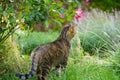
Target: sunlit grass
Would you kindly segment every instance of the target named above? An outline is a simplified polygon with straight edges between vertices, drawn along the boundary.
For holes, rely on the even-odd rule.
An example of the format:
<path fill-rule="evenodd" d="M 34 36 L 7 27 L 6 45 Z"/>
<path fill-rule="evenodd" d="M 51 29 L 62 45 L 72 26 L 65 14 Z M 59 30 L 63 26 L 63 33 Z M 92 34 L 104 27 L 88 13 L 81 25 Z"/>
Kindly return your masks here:
<path fill-rule="evenodd" d="M 117 47 L 119 43 L 120 35 L 120 12 L 115 11 L 115 13 L 109 13 L 94 9 L 92 11 L 88 12 L 84 12 L 84 16 L 82 20 L 80 20 L 79 25 L 79 29 L 77 34 L 81 41 L 81 45 L 84 49 L 84 50 L 94 54 L 100 54 L 115 50 L 116 50 Z"/>
<path fill-rule="evenodd" d="M 60 76 L 56 76 L 55 72 L 53 71 L 49 74 L 48 79 L 49 80 L 119 80 L 119 76 L 117 75 L 115 70 L 116 69 L 116 63 L 117 65 L 117 67 L 119 64 L 119 57 L 117 58 L 117 64 L 116 62 L 116 56 L 115 58 L 114 56 L 115 65 L 115 69 L 113 68 L 112 60 L 111 59 L 113 59 L 111 54 L 118 53 L 120 52 L 118 51 L 116 51 L 116 49 L 119 43 L 120 33 L 120 17 L 119 12 L 115 12 L 114 14 L 110 13 L 106 13 L 101 11 L 96 10 L 92 10 L 94 11 L 84 13 L 85 17 L 80 21 L 78 28 L 79 28 L 75 37 L 72 41 L 71 49 L 67 67 L 64 71 L 63 70 Z M 31 51 L 34 47 L 44 43 L 50 42 L 54 40 L 55 40 L 58 35 L 58 32 L 48 32 L 44 33 L 40 32 L 33 32 L 25 34 L 24 35 L 24 31 L 22 35 L 22 33 L 19 33 L 17 36 L 17 43 L 14 39 L 12 42 L 9 40 L 4 44 L 8 45 L 8 43 L 10 47 L 6 49 L 5 48 L 4 54 L 0 54 L 0 56 L 6 55 L 8 56 L 5 56 L 2 62 L 2 64 L 0 64 L 0 80 L 19 80 L 15 77 L 15 73 L 18 72 L 25 73 L 29 71 L 30 65 L 30 60 L 29 55 Z M 93 48 L 96 51 L 93 53 L 97 55 L 91 56 L 90 57 L 89 52 L 85 51 L 85 49 L 86 48 L 88 48 L 90 51 L 89 46 Z M 100 56 L 104 51 L 104 58 L 101 58 Z M 86 47 L 85 48 L 84 48 L 82 47 L 81 46 L 81 41 L 83 41 L 82 43 L 85 43 L 82 45 Z M 36 76 L 35 76 L 30 79 L 31 80 L 36 80 Z M 102 46 L 108 46 L 108 48 L 107 50 Z M 118 67 L 117 68 L 119 71 L 119 67 Z M 84 44 L 88 43 L 87 45 Z M 23 55 L 26 54 L 28 55 Z M 2 60 L 1 58 L 0 61 Z"/>
<path fill-rule="evenodd" d="M 21 54 L 30 54 L 31 52 L 35 47 L 40 45 L 41 44 L 42 44 L 54 41 L 57 37 L 58 36 L 58 32 L 51 32 L 53 31 L 45 32 L 39 32 L 33 31 L 35 32 L 22 31 L 18 31 L 19 33 L 16 32 L 17 36 L 16 34 L 17 40 L 17 41 L 19 44 L 19 48 L 21 52 Z M 24 34 L 21 34 L 22 33 Z"/>
<path fill-rule="evenodd" d="M 95 60 L 93 57 L 89 57 L 94 59 L 83 59 L 84 57 L 81 59 L 80 58 L 76 59 L 69 58 L 68 65 L 67 67 L 60 77 L 56 76 L 54 75 L 56 74 L 52 74 L 51 73 L 50 78 L 49 80 L 117 80 L 119 79 L 115 74 L 111 67 L 107 66 L 104 66 L 104 64 L 100 64 L 96 61 Z"/>
<path fill-rule="evenodd" d="M 95 62 L 95 58 L 97 60 L 98 59 L 90 56 L 88 57 L 90 58 L 86 57 L 88 58 L 84 57 L 81 58 L 77 57 L 76 59 L 70 58 L 69 59 L 67 67 L 63 72 L 62 70 L 61 76 L 56 76 L 55 72 L 51 72 L 49 75 L 48 80 L 109 80 L 107 79 L 112 80 L 119 80 L 119 78 L 116 74 L 115 76 L 115 73 L 110 66 L 105 66 L 104 64 L 100 64 L 96 61 Z M 6 74 L 3 76 L 2 77 L 3 80 L 9 80 L 7 79 L 16 80 L 18 79 L 14 76 L 14 73 L 10 73 Z M 34 76 L 34 77 L 29 80 L 32 80 L 36 79 L 36 76 Z M 26 63 L 25 65 L 27 65 Z"/>

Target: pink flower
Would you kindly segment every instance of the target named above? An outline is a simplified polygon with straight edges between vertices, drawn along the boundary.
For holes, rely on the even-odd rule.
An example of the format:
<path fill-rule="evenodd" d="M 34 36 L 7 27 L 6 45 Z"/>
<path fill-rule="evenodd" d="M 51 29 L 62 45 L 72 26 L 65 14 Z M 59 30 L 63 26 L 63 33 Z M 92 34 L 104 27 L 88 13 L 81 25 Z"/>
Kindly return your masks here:
<path fill-rule="evenodd" d="M 83 14 L 83 11 L 79 9 L 76 9 L 75 13 L 76 13 L 74 17 L 75 20 L 80 20 L 78 19 L 82 18 Z"/>
<path fill-rule="evenodd" d="M 88 1 L 90 0 L 85 0 L 86 3 L 90 2 Z"/>
<path fill-rule="evenodd" d="M 64 15 L 60 13 L 59 16 L 60 18 L 64 18 Z"/>

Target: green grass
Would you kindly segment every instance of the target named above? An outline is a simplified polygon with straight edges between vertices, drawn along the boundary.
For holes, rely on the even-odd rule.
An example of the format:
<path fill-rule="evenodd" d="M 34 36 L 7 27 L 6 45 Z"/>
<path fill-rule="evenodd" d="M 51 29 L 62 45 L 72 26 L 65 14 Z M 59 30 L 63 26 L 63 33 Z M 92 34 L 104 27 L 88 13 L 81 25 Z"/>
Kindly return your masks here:
<path fill-rule="evenodd" d="M 84 16 L 82 20 L 78 23 L 81 24 L 77 27 L 79 27 L 77 36 L 80 37 L 81 42 L 81 46 L 82 46 L 84 50 L 90 53 L 97 54 L 95 53 L 99 54 L 99 53 L 101 54 L 105 52 L 105 53 L 110 51 L 111 50 L 115 50 L 117 48 L 117 44 L 119 44 L 120 34 L 120 17 L 119 12 L 115 11 L 115 13 L 109 13 L 94 9 L 92 11 L 88 12 L 84 12 Z"/>
<path fill-rule="evenodd" d="M 120 55 L 120 51 L 118 46 L 119 44 L 118 42 L 120 34 L 120 27 L 119 29 L 120 23 L 120 14 L 119 16 L 117 11 L 113 17 L 113 14 L 112 14 L 94 10 L 89 13 L 87 11 L 84 15 L 86 16 L 81 20 L 82 24 L 81 22 L 79 26 L 78 32 L 75 37 L 72 41 L 72 44 L 69 58 L 67 68 L 59 75 L 61 76 L 56 76 L 55 71 L 52 71 L 49 75 L 47 80 L 119 80 L 120 78 L 119 74 L 120 68 L 119 66 L 120 62 L 120 58 L 119 60 Z M 15 32 L 17 33 L 15 37 L 17 41 L 13 40 L 12 43 L 9 39 L 1 46 L 0 51 L 0 80 L 19 80 L 13 75 L 17 72 L 25 73 L 29 71 L 30 66 L 30 62 L 29 55 L 33 49 L 35 47 L 41 44 L 49 42 L 54 41 L 58 35 L 58 32 L 51 32 L 53 31 L 42 33 L 44 32 L 31 32 L 29 33 L 24 31 L 20 32 L 19 31 Z M 92 47 L 94 51 L 95 50 L 94 54 L 98 54 L 93 56 L 89 56 L 88 52 L 84 51 L 86 47 L 89 51 Z M 97 55 L 101 55 L 101 53 L 103 53 L 98 51 L 103 51 L 105 50 L 104 54 L 104 59 Z M 30 79 L 31 80 L 36 80 L 36 76 L 35 76 Z M 81 47 L 82 40 L 84 44 Z M 105 55 L 109 55 L 110 56 L 105 56 Z M 112 49 L 108 48 L 111 47 Z M 23 57 L 20 56 L 22 55 Z"/>
<path fill-rule="evenodd" d="M 53 41 L 57 38 L 58 34 L 58 32 L 51 32 L 53 31 L 46 32 L 42 33 L 44 32 L 35 32 L 37 31 L 33 32 L 23 31 L 19 31 L 18 30 L 17 35 L 14 35 L 17 37 L 17 41 L 19 44 L 19 48 L 22 54 L 30 54 L 31 52 L 35 47 L 40 45 L 41 44 L 42 44 Z"/>
<path fill-rule="evenodd" d="M 89 62 L 83 61 L 77 63 L 73 63 L 75 62 L 73 59 L 73 61 L 69 63 L 65 71 L 62 75 L 63 76 L 59 77 L 53 76 L 56 74 L 54 74 L 50 76 L 50 80 L 119 80 L 119 79 L 115 74 L 114 72 L 110 67 L 102 65 L 98 65 L 98 64 L 94 62 L 90 62 L 89 60 Z"/>
<path fill-rule="evenodd" d="M 84 56 L 83 58 L 80 59 L 80 58 L 75 59 L 71 58 L 69 58 L 68 64 L 66 69 L 63 71 L 62 70 L 61 76 L 57 76 L 56 77 L 55 72 L 51 72 L 49 75 L 48 80 L 119 80 L 119 77 L 118 77 L 110 66 L 106 66 L 103 64 L 99 64 L 94 60 L 96 59 L 91 59 L 92 58 L 94 57 L 90 57 L 90 59 L 88 58 L 88 60 L 86 57 L 86 60 Z M 6 74 L 1 77 L 2 79 L 3 80 L 17 80 L 17 78 L 15 78 L 14 73 L 8 73 L 10 74 Z M 34 76 L 34 77 L 29 80 L 35 80 L 36 78 L 36 76 Z"/>

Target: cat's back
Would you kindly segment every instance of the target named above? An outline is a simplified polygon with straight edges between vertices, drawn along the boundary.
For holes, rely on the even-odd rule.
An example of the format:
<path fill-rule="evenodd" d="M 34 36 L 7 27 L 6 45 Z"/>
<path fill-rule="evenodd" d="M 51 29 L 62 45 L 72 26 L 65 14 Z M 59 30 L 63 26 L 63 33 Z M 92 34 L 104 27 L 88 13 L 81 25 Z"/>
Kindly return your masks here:
<path fill-rule="evenodd" d="M 63 41 L 61 40 L 57 40 L 52 42 L 44 44 L 43 44 L 35 48 L 32 52 L 31 57 L 35 55 L 37 55 L 39 58 L 41 55 L 42 58 L 46 56 L 56 57 L 56 56 L 60 57 L 62 54 L 66 53 L 66 49 L 64 45 L 65 45 Z M 65 49 L 65 50 L 64 51 L 64 49 Z M 67 51 L 68 51 L 68 50 L 67 49 Z"/>
<path fill-rule="evenodd" d="M 43 53 L 44 51 L 44 53 L 48 51 L 51 47 L 49 47 L 53 44 L 51 43 L 45 43 L 47 44 L 43 44 L 36 47 L 33 51 L 33 53 L 37 53 L 35 52 L 39 53 L 37 52 Z"/>
<path fill-rule="evenodd" d="M 35 48 L 33 51 L 34 52 L 47 53 L 50 51 L 57 51 L 57 49 L 62 49 L 64 45 L 63 41 L 61 40 L 56 40 L 54 41 L 49 43 L 43 44 Z"/>

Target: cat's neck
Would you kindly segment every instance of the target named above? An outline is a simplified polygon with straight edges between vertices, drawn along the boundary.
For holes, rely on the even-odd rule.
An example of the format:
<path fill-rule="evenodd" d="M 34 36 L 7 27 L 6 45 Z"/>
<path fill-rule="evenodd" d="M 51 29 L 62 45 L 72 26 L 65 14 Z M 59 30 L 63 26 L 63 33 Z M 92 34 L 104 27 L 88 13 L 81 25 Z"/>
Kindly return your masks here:
<path fill-rule="evenodd" d="M 70 43 L 71 39 L 66 39 L 68 38 L 62 35 L 64 34 L 60 34 L 56 40 L 62 40 L 66 41 Z"/>
<path fill-rule="evenodd" d="M 60 36 L 55 40 L 62 40 L 66 42 L 70 43 L 70 40 L 67 39 Z"/>
<path fill-rule="evenodd" d="M 66 44 L 66 46 L 70 47 L 70 41 L 69 41 L 66 39 L 59 37 L 55 40 L 55 42 L 58 41 L 62 43 L 60 44 L 64 43 L 62 44 Z"/>

